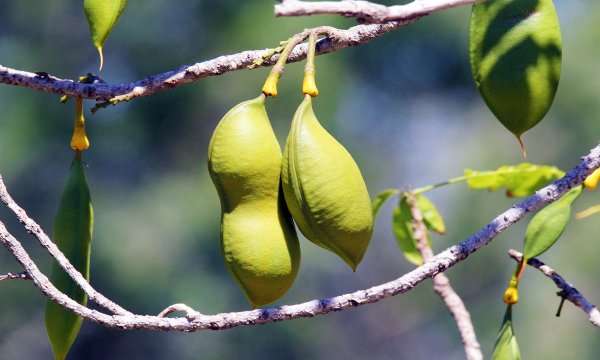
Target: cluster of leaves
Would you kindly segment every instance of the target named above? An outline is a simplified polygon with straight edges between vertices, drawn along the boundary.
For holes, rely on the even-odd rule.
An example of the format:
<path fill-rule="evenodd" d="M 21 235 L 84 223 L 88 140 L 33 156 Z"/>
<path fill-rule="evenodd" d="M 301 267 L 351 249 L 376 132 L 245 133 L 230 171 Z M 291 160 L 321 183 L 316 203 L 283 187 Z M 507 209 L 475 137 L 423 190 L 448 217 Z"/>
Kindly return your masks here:
<path fill-rule="evenodd" d="M 388 189 L 377 194 L 373 201 L 373 210 L 376 217 L 384 203 L 394 195 L 399 194 L 398 204 L 392 212 L 392 229 L 400 249 L 407 260 L 416 265 L 423 265 L 423 259 L 417 247 L 417 240 L 415 236 L 414 220 L 408 201 L 410 195 L 414 196 L 415 204 L 422 213 L 428 241 L 431 247 L 429 230 L 443 235 L 446 231 L 443 218 L 435 205 L 421 193 L 447 185 L 463 182 L 472 190 L 484 189 L 495 191 L 504 188 L 508 197 L 524 197 L 532 195 L 536 190 L 563 176 L 565 172 L 553 166 L 537 165 L 527 163 L 522 163 L 515 166 L 502 166 L 495 170 L 481 171 L 466 169 L 463 176 L 435 185 L 424 187 L 410 192 L 397 189 Z M 581 195 L 583 186 L 576 186 L 560 199 L 541 210 L 532 218 L 525 233 L 523 249 L 524 257 L 521 265 L 517 266 L 504 299 L 508 306 L 494 349 L 493 359 L 521 359 L 512 324 L 512 305 L 518 301 L 517 287 L 519 278 L 528 259 L 538 256 L 552 247 L 564 231 L 570 219 L 572 203 Z"/>

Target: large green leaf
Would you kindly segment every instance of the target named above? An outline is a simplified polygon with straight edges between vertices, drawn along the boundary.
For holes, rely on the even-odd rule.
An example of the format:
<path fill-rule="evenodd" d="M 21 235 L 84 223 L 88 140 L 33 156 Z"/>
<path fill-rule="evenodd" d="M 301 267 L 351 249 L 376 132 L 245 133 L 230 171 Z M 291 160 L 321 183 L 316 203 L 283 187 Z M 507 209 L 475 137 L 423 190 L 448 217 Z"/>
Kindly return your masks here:
<path fill-rule="evenodd" d="M 392 211 L 393 219 L 392 228 L 399 247 L 408 261 L 416 265 L 423 265 L 423 260 L 421 255 L 417 248 L 417 243 L 414 235 L 412 222 L 413 218 L 406 197 L 402 196 L 397 207 Z"/>
<path fill-rule="evenodd" d="M 447 231 L 442 217 L 437 208 L 428 198 L 421 194 L 415 196 L 417 204 L 423 215 L 424 222 L 428 229 L 443 235 Z"/>
<path fill-rule="evenodd" d="M 566 228 L 570 218 L 572 203 L 578 198 L 582 191 L 582 186 L 577 186 L 569 191 L 560 199 L 541 210 L 535 215 L 529 224 L 526 231 L 523 250 L 525 260 L 538 256 L 549 249 L 558 239 Z"/>
<path fill-rule="evenodd" d="M 469 169 L 465 169 L 464 174 L 467 179 L 468 186 L 473 189 L 486 189 L 494 191 L 506 186 L 506 192 L 507 196 L 523 197 L 531 195 L 538 189 L 544 186 L 551 181 L 564 176 L 564 172 L 556 167 L 526 163 L 522 163 L 516 166 L 503 166 L 493 171 L 478 171 Z"/>
<path fill-rule="evenodd" d="M 373 216 L 376 217 L 379 211 L 382 206 L 389 198 L 395 194 L 399 193 L 400 191 L 396 189 L 386 189 L 388 190 L 384 190 L 377 194 L 373 200 L 372 204 L 373 210 Z"/>
<path fill-rule="evenodd" d="M 521 357 L 517 341 L 512 326 L 512 306 L 508 305 L 501 328 L 495 343 L 492 356 L 492 360 L 520 360 Z"/>

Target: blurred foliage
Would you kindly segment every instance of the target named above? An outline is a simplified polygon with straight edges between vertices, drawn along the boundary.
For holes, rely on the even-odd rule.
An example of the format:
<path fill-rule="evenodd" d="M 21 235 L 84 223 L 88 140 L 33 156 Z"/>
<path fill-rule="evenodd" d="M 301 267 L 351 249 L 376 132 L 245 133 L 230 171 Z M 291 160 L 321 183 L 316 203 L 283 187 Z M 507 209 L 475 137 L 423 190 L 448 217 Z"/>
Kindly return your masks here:
<path fill-rule="evenodd" d="M 224 269 L 219 250 L 219 201 L 207 174 L 206 153 L 213 128 L 229 107 L 257 95 L 269 69 L 228 73 L 87 115 L 91 149 L 84 154 L 97 218 L 92 253 L 91 284 L 135 313 L 155 314 L 171 303 L 183 302 L 206 314 L 249 309 L 242 293 Z M 363 172 L 372 196 L 386 188 L 419 187 L 460 175 L 464 168 L 493 168 L 522 162 L 518 143 L 490 114 L 472 84 L 467 54 L 468 7 L 436 13 L 374 42 L 316 58 L 319 95 L 314 108 L 326 128 L 352 153 Z M 320 317 L 231 330 L 193 334 L 111 330 L 86 322 L 72 350 L 72 359 L 283 359 L 459 359 L 465 356 L 453 321 L 426 281 L 410 293 L 380 303 Z M 131 1 L 104 48 L 107 62 L 101 76 L 109 83 L 130 82 L 186 64 L 244 50 L 270 47 L 309 26 L 328 25 L 347 28 L 356 22 L 335 16 L 274 18 L 273 1 L 187 0 L 172 2 Z M 72 154 L 69 147 L 74 104 L 60 105 L 56 95 L 4 85 L 0 89 L 0 171 L 14 197 L 49 232 Z M 596 19 L 600 4 L 590 0 L 556 2 L 563 31 L 564 58 L 562 78 L 554 106 L 539 126 L 524 135 L 530 161 L 570 169 L 598 140 L 600 103 L 596 100 L 600 84 L 596 50 L 600 27 Z M 44 2 L 3 1 L 0 28 L 0 64 L 14 68 L 72 78 L 97 69 L 97 54 L 90 42 L 81 2 L 61 0 Z M 559 302 L 554 285 L 534 270 L 521 279 L 521 299 L 512 316 L 524 358 L 594 358 L 600 350 L 597 333 L 580 310 L 567 304 L 560 319 L 553 316 Z M 296 284 L 278 304 L 295 303 L 366 288 L 390 280 L 412 269 L 395 245 L 390 225 L 391 204 L 383 205 L 372 244 L 356 274 L 334 256 L 303 240 L 303 260 Z M 470 310 L 486 357 L 490 356 L 503 310 L 502 293 L 514 266 L 506 254 L 508 247 L 520 248 L 526 224 L 519 224 L 447 274 Z M 43 325 L 43 295 L 28 282 L 7 281 L 0 283 L 0 355 L 8 359 L 40 359 L 52 356 Z M 449 232 L 431 237 L 436 252 L 469 236 L 514 202 L 501 194 L 469 191 L 465 186 L 453 186 L 427 193 L 443 215 Z M 573 283 L 592 301 L 600 302 L 594 219 L 575 221 L 543 259 Z M 280 95 L 266 104 L 280 143 L 285 139 L 292 116 L 301 99 L 302 64 L 290 64 L 281 81 Z M 3 207 L 0 216 L 46 272 L 51 260 Z M 0 251 L 0 272 L 21 271 L 17 263 L 4 251 Z M 600 201 L 598 194 L 587 191 L 576 204 L 576 212 Z"/>

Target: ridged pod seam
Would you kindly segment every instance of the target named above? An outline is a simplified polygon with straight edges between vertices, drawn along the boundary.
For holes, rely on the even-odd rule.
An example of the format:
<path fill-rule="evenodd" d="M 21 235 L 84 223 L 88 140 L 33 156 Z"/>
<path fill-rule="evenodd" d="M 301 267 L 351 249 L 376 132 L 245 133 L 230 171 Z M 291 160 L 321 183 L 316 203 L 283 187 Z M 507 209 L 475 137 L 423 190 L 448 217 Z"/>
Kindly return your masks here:
<path fill-rule="evenodd" d="M 370 241 L 373 229 L 373 217 L 371 203 L 367 189 L 359 169 L 352 157 L 345 148 L 320 125 L 312 109 L 312 100 L 310 95 L 305 95 L 304 100 L 296 111 L 284 151 L 284 158 L 282 164 L 282 181 L 285 198 L 294 219 L 300 230 L 308 240 L 340 256 L 354 271 L 362 259 Z"/>

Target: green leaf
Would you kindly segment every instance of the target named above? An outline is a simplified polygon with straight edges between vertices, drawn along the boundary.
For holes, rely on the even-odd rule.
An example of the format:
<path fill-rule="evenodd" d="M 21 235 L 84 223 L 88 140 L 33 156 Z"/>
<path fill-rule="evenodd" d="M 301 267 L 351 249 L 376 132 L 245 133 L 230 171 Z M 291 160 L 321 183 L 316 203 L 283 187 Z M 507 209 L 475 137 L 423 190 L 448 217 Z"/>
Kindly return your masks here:
<path fill-rule="evenodd" d="M 415 196 L 417 204 L 423 215 L 424 222 L 428 229 L 441 234 L 445 234 L 446 228 L 442 217 L 437 208 L 428 198 L 421 194 Z"/>
<path fill-rule="evenodd" d="M 520 360 L 521 357 L 516 338 L 512 325 L 512 307 L 510 304 L 507 308 L 503 322 L 494 346 L 492 357 L 492 360 Z"/>
<path fill-rule="evenodd" d="M 127 0 L 84 0 L 84 10 L 88 23 L 91 37 L 93 44 L 99 52 L 100 58 L 100 69 L 102 69 L 103 61 L 103 57 L 102 48 L 107 38 L 127 5 Z"/>
<path fill-rule="evenodd" d="M 402 196 L 397 207 L 393 211 L 392 215 L 393 217 L 392 228 L 399 247 L 408 261 L 416 265 L 423 265 L 423 260 L 420 253 L 417 248 L 417 243 L 414 236 L 412 222 L 413 218 L 409 207 L 406 201 L 406 197 Z"/>
<path fill-rule="evenodd" d="M 556 167 L 526 163 L 522 163 L 516 166 L 503 166 L 493 171 L 478 171 L 469 169 L 465 169 L 464 174 L 467 179 L 468 186 L 472 189 L 486 189 L 494 191 L 506 186 L 506 196 L 523 197 L 531 195 L 538 189 L 544 186 L 551 181 L 564 176 L 564 172 Z"/>
<path fill-rule="evenodd" d="M 385 202 L 386 201 L 393 195 L 399 193 L 399 190 L 395 189 L 386 189 L 388 190 L 384 190 L 377 194 L 373 200 L 372 204 L 373 210 L 373 216 L 376 217 L 380 209 Z"/>
<path fill-rule="evenodd" d="M 93 211 L 90 194 L 85 175 L 85 166 L 79 152 L 73 161 L 60 201 L 54 224 L 54 242 L 75 268 L 83 275 L 85 279 L 89 280 L 91 246 L 93 227 Z M 45 317 L 46 331 L 52 347 L 55 360 L 64 360 L 77 336 L 83 321 L 82 318 L 50 300 L 46 300 Z M 55 262 L 52 267 L 50 278 L 51 282 L 63 293 L 80 304 L 85 306 L 87 302 L 87 296 L 62 268 Z"/>
<path fill-rule="evenodd" d="M 530 222 L 526 231 L 523 250 L 525 260 L 538 256 L 548 250 L 558 239 L 566 228 L 570 218 L 572 203 L 578 198 L 582 191 L 582 186 L 578 186 L 568 191 L 562 198 L 544 208 L 537 213 Z"/>

